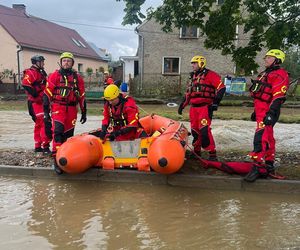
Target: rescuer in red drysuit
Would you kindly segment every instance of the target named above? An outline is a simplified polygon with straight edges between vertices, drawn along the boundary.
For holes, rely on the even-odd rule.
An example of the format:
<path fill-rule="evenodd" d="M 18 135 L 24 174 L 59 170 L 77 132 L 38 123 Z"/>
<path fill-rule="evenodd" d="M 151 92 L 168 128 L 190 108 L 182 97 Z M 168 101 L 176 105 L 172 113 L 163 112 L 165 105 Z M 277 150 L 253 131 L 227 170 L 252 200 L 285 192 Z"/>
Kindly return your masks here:
<path fill-rule="evenodd" d="M 215 72 L 206 68 L 206 59 L 202 56 L 194 56 L 191 61 L 191 63 L 193 70 L 190 75 L 191 81 L 184 98 L 178 109 L 178 114 L 182 114 L 183 109 L 189 104 L 191 105 L 189 115 L 190 117 L 191 131 L 193 138 L 194 153 L 200 156 L 201 154 L 201 148 L 209 152 L 209 160 L 217 160 L 216 149 L 214 139 L 211 130 L 211 124 L 213 112 L 217 110 L 220 103 L 226 90 L 225 86 L 221 80 L 221 77 Z"/>
<path fill-rule="evenodd" d="M 24 71 L 24 76 L 22 80 L 22 85 L 27 93 L 28 101 L 28 107 L 29 113 L 33 120 L 35 124 L 34 129 L 35 152 L 42 152 L 45 154 L 52 154 L 49 148 L 49 144 L 51 140 L 51 134 L 48 139 L 46 132 L 44 122 L 44 115 L 42 98 L 43 94 L 46 84 L 46 79 L 47 75 L 44 69 L 44 63 L 45 57 L 38 55 L 34 55 L 31 59 L 32 66 Z"/>
<path fill-rule="evenodd" d="M 251 120 L 256 121 L 257 125 L 253 143 L 254 147 L 253 151 L 248 154 L 252 160 L 258 163 L 266 163 L 264 164 L 274 169 L 275 149 L 275 142 L 273 128 L 279 118 L 281 105 L 286 101 L 286 94 L 289 84 L 289 79 L 287 71 L 280 67 L 280 64 L 284 62 L 285 58 L 285 54 L 281 50 L 275 49 L 270 49 L 264 57 L 266 69 L 258 75 L 257 80 L 252 80 L 252 85 L 249 90 L 251 95 L 254 99 L 254 111 L 251 115 Z M 258 174 L 254 167 L 249 174 L 250 178 Z"/>
<path fill-rule="evenodd" d="M 114 84 L 114 80 L 107 70 L 106 72 L 105 70 L 104 75 L 104 87 L 105 89 L 108 85 L 113 84 Z"/>
<path fill-rule="evenodd" d="M 139 119 L 139 113 L 138 108 L 133 98 L 129 96 L 122 94 L 117 86 L 111 83 L 104 91 L 104 97 L 106 101 L 104 104 L 103 118 L 102 123 L 102 130 L 90 133 L 98 136 L 103 140 L 107 138 L 112 141 L 114 140 L 118 141 L 131 140 L 138 138 L 141 132 L 138 121 Z M 109 126 L 111 126 L 112 130 L 111 132 L 108 132 Z"/>
<path fill-rule="evenodd" d="M 67 140 L 70 137 L 74 135 L 74 130 L 77 117 L 77 107 L 79 103 L 81 111 L 81 117 L 80 121 L 82 124 L 86 122 L 87 118 L 86 117 L 87 108 L 86 107 L 84 82 L 81 76 L 75 71 L 72 68 L 74 64 L 74 58 L 72 53 L 68 52 L 61 53 L 60 60 L 61 68 L 50 75 L 44 93 L 43 100 L 45 116 L 44 119 L 47 123 L 50 119 L 50 108 L 51 108 L 53 143 L 52 155 L 55 157 L 57 151 L 61 144 Z"/>

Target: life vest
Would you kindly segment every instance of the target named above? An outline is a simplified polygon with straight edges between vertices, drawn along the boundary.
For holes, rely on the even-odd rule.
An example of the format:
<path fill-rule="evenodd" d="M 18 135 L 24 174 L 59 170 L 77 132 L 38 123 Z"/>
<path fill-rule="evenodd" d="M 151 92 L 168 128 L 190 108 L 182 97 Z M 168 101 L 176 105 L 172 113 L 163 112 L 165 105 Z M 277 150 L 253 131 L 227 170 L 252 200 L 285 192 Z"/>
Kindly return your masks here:
<path fill-rule="evenodd" d="M 113 106 L 107 102 L 108 108 L 109 108 L 110 120 L 110 124 L 114 127 L 123 127 L 127 125 L 127 115 L 128 114 L 124 113 L 124 107 L 129 98 L 131 98 L 132 97 L 125 96 L 121 96 L 119 97 L 120 101 L 119 105 L 115 106 Z"/>
<path fill-rule="evenodd" d="M 58 72 L 61 74 L 58 74 L 58 79 L 56 79 L 56 83 L 57 83 L 54 89 L 53 96 L 53 102 L 72 106 L 76 106 L 79 101 L 80 97 L 80 95 L 78 85 L 78 77 L 76 72 L 75 71 L 70 74 L 65 74 L 60 71 Z"/>
<path fill-rule="evenodd" d="M 270 84 L 268 78 L 270 73 L 273 71 L 280 69 L 280 67 L 279 66 L 275 66 L 260 73 L 258 76 L 257 80 L 252 80 L 252 84 L 249 89 L 251 95 L 254 99 L 258 99 L 262 101 L 270 104 L 273 98 L 273 93 L 272 89 L 273 87 L 271 83 Z"/>
<path fill-rule="evenodd" d="M 192 78 L 192 83 L 189 90 L 190 92 L 190 97 L 193 98 L 201 98 L 214 99 L 216 95 L 216 91 L 215 87 L 208 83 L 207 84 L 207 79 L 206 77 L 209 71 L 208 69 L 204 69 L 198 74 L 195 73 Z"/>

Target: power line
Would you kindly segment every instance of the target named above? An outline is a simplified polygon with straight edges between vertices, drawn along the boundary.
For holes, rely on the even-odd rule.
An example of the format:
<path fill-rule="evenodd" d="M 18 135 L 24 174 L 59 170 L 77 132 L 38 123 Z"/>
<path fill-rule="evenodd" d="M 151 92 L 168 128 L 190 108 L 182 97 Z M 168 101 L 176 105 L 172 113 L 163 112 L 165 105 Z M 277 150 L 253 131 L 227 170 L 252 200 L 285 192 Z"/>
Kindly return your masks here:
<path fill-rule="evenodd" d="M 37 17 L 30 15 L 30 17 L 36 18 L 47 21 L 51 22 L 62 23 L 76 25 L 85 26 L 101 28 L 110 29 L 118 30 L 129 31 L 134 31 L 134 29 L 124 28 L 111 26 L 101 25 L 90 24 L 82 23 L 70 22 L 57 20 L 51 19 L 46 19 L 38 17 Z M 13 16 L 23 18 L 27 18 L 26 16 L 22 16 L 13 14 L 3 13 L 0 12 L 0 16 L 1 15 Z"/>
<path fill-rule="evenodd" d="M 115 30 L 120 30 L 125 31 L 134 32 L 137 30 L 135 29 L 131 29 L 118 27 L 102 25 L 89 24 L 83 23 L 72 22 L 55 20 L 56 19 L 46 19 L 29 15 L 29 16 L 33 18 L 37 18 L 42 20 L 52 22 L 69 24 L 74 25 L 84 26 L 89 27 L 101 28 Z M 177 33 L 171 33 L 173 32 L 168 33 L 161 31 L 143 31 L 140 33 L 159 34 L 166 34 L 170 36 L 179 36 L 179 34 Z M 0 15 L 16 16 L 17 17 L 23 18 L 27 18 L 26 16 L 22 16 L 13 14 L 3 13 L 0 12 Z M 251 39 L 247 38 L 243 38 L 239 37 L 238 40 L 248 41 Z"/>

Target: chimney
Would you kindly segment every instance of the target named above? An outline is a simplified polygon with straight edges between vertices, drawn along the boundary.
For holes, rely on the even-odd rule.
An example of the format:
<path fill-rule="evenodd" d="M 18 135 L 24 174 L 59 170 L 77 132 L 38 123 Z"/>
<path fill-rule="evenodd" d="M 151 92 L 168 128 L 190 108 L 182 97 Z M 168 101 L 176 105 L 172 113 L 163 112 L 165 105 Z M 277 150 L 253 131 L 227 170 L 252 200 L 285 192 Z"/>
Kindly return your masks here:
<path fill-rule="evenodd" d="M 26 14 L 26 6 L 23 4 L 14 4 L 12 5 L 13 9 L 17 10 L 23 13 L 24 14 Z"/>

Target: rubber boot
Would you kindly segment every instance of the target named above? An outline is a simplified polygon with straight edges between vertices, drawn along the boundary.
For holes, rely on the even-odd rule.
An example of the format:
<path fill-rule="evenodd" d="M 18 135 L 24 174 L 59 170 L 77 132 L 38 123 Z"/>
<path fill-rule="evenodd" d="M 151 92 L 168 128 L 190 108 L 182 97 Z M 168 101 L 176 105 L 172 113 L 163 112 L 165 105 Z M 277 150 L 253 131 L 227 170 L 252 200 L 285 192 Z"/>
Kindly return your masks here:
<path fill-rule="evenodd" d="M 253 165 L 252 169 L 251 170 L 244 178 L 245 181 L 250 182 L 254 182 L 259 176 L 260 178 L 260 173 L 257 166 Z"/>
<path fill-rule="evenodd" d="M 43 155 L 47 156 L 51 156 L 52 154 L 51 149 L 50 151 L 49 147 L 45 148 L 43 150 Z"/>
<path fill-rule="evenodd" d="M 216 151 L 211 151 L 209 152 L 209 156 L 208 160 L 211 161 L 218 161 Z"/>
<path fill-rule="evenodd" d="M 60 175 L 64 173 L 62 169 L 59 167 L 56 161 L 56 160 L 55 156 L 54 159 L 53 166 L 52 166 L 54 171 L 55 171 L 57 175 Z"/>
<path fill-rule="evenodd" d="M 43 152 L 43 149 L 40 147 L 36 148 L 34 150 L 35 153 L 39 153 Z"/>
<path fill-rule="evenodd" d="M 274 161 L 265 161 L 266 168 L 268 172 L 268 173 L 273 174 L 275 174 L 275 170 Z"/>

